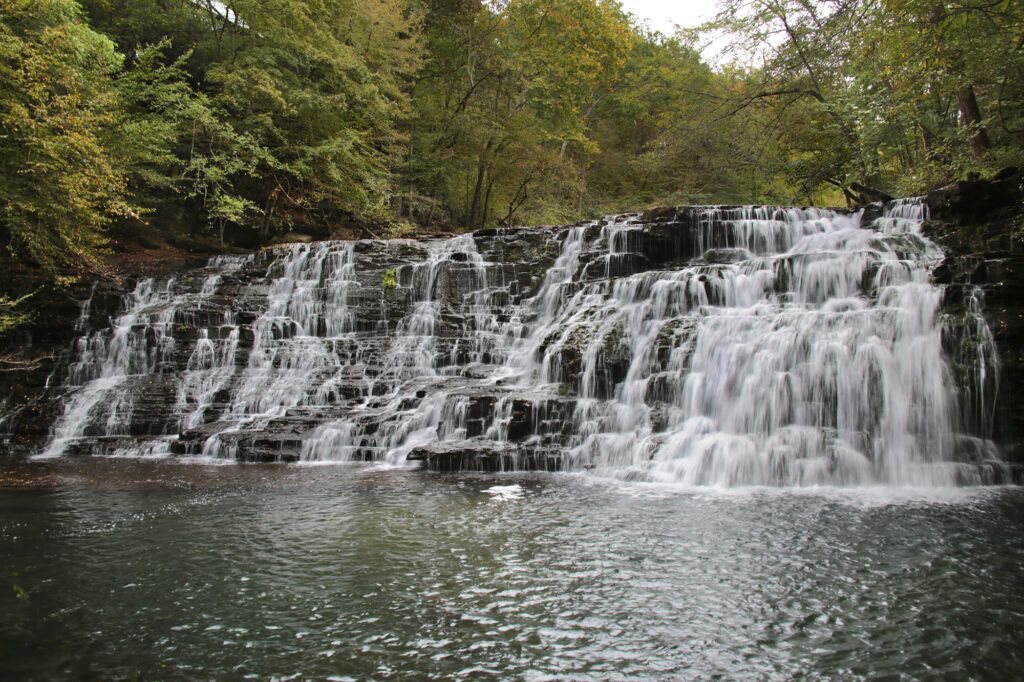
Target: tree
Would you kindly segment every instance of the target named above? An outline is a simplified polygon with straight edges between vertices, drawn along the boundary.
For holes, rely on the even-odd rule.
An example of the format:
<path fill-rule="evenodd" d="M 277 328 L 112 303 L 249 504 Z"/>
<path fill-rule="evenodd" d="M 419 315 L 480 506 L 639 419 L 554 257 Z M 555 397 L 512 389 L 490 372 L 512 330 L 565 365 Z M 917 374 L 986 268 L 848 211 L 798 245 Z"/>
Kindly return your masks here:
<path fill-rule="evenodd" d="M 419 65 L 418 13 L 403 0 L 379 0 L 371 4 L 349 0 L 240 0 L 224 3 L 189 0 L 87 0 L 93 21 L 117 37 L 121 50 L 134 56 L 129 66 L 141 75 L 126 74 L 132 118 L 158 127 L 165 157 L 153 165 L 161 151 L 153 147 L 146 154 L 149 169 L 159 164 L 171 187 L 199 216 L 222 234 L 226 223 L 256 229 L 262 239 L 295 225 L 331 221 L 346 213 L 370 221 L 387 219 L 393 161 L 403 153 L 398 125 L 408 112 L 407 81 Z"/>
<path fill-rule="evenodd" d="M 521 220 L 544 222 L 571 219 L 587 211 L 583 204 L 587 165 L 599 151 L 593 136 L 601 103 L 626 83 L 625 61 L 636 37 L 617 3 L 588 0 L 559 0 L 552 2 L 517 0 L 486 6 L 478 2 L 435 0 L 428 12 L 425 31 L 428 59 L 414 90 L 413 144 L 407 175 L 415 190 L 442 204 L 456 223 L 470 227 Z"/>
<path fill-rule="evenodd" d="M 73 0 L 0 0 L 0 176 L 4 190 L 0 194 L 0 227 L 12 254 L 33 260 L 55 278 L 67 267 L 77 271 L 97 267 L 105 240 L 104 229 L 113 218 L 133 213 L 126 199 L 126 180 L 111 152 L 111 140 L 116 134 L 118 95 L 113 81 L 123 62 L 111 41 L 88 27 Z"/>
<path fill-rule="evenodd" d="M 1019 3 L 987 0 L 851 0 L 843 2 L 805 2 L 801 0 L 730 0 L 711 28 L 725 29 L 737 36 L 736 51 L 760 61 L 749 73 L 750 90 L 733 106 L 736 112 L 755 106 L 775 110 L 782 116 L 798 104 L 814 126 L 799 126 L 782 131 L 790 149 L 807 148 L 802 161 L 792 167 L 791 180 L 809 192 L 831 184 L 851 197 L 853 184 L 881 186 L 898 193 L 915 192 L 969 172 L 988 172 L 1023 159 L 1020 102 L 1024 93 L 1024 41 L 1024 9 Z M 999 118 L 987 115 L 985 111 L 999 111 Z"/>
<path fill-rule="evenodd" d="M 237 132 L 259 146 L 263 153 L 251 157 L 256 164 L 236 189 L 266 220 L 264 227 L 325 219 L 344 211 L 371 220 L 387 216 L 392 159 L 401 153 L 397 126 L 408 110 L 403 81 L 418 67 L 418 47 L 415 36 L 418 17 L 397 0 L 383 0 L 370 4 L 345 0 L 242 0 L 229 6 L 244 23 L 220 39 L 223 57 L 209 67 L 207 78 L 213 101 L 223 110 Z"/>

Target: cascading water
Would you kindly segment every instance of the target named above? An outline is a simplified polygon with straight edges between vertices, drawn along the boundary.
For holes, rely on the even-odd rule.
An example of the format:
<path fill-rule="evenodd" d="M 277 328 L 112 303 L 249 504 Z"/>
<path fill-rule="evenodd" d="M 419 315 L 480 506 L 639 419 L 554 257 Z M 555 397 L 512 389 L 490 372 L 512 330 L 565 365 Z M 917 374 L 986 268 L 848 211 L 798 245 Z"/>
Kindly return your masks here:
<path fill-rule="evenodd" d="M 55 425 L 51 442 L 41 456 L 48 457 L 62 455 L 66 446 L 86 435 L 109 436 L 124 430 L 130 424 L 135 393 L 118 389 L 128 377 L 150 375 L 161 371 L 169 353 L 173 351 L 174 339 L 170 332 L 175 308 L 174 279 L 159 285 L 151 278 L 139 282 L 124 304 L 126 312 L 112 323 L 111 328 L 80 337 L 76 342 L 76 358 L 70 367 L 69 382 L 82 387 L 66 399 L 64 412 Z"/>
<path fill-rule="evenodd" d="M 686 209 L 657 223 L 626 216 L 564 229 L 490 231 L 421 243 L 411 241 L 303 244 L 210 265 L 201 285 L 177 293 L 178 282 L 141 281 L 112 327 L 81 338 L 69 374 L 66 405 L 45 455 L 113 438 L 122 452 L 128 443 L 166 443 L 172 452 L 261 460 L 402 462 L 420 458 L 439 468 L 559 468 L 633 479 L 704 485 L 934 485 L 984 482 L 1002 475 L 989 437 L 992 390 L 999 368 L 976 291 L 965 304 L 972 342 L 959 350 L 960 379 L 951 369 L 942 290 L 930 280 L 943 253 L 919 232 L 926 210 L 919 200 L 890 203 L 883 216 L 863 226 L 860 214 L 764 207 Z M 138 417 L 139 386 L 158 377 L 170 404 L 165 413 Z"/>

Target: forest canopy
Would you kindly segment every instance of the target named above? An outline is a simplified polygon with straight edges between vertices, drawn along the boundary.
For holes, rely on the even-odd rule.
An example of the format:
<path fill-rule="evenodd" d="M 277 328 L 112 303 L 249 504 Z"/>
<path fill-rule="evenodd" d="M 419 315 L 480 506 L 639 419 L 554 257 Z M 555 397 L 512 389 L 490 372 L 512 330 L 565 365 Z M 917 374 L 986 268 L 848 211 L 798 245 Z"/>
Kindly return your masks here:
<path fill-rule="evenodd" d="M 449 229 L 573 221 L 598 214 L 670 203 L 758 203 L 841 204 L 860 200 L 859 186 L 910 195 L 973 173 L 985 174 L 1024 161 L 1024 3 L 1014 0 L 722 0 L 718 17 L 701 30 L 668 35 L 650 31 L 610 0 L 0 0 L 0 230 L 11 256 L 40 266 L 57 279 L 90 270 L 101 260 L 110 226 L 212 234 L 223 242 L 244 233 L 260 244 L 292 230 L 346 223 L 385 235 L 433 225 Z M 709 34 L 728 46 L 711 64 L 698 50 Z"/>

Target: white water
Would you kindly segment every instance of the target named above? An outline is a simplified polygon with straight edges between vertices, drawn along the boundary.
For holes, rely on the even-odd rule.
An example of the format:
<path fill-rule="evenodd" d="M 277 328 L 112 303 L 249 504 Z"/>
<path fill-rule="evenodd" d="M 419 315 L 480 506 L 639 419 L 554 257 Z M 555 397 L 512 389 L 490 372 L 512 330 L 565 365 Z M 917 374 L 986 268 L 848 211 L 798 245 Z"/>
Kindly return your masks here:
<path fill-rule="evenodd" d="M 47 458 L 63 455 L 67 447 L 86 436 L 111 438 L 128 433 L 140 393 L 139 387 L 123 388 L 131 379 L 147 377 L 174 370 L 173 358 L 176 348 L 174 329 L 179 309 L 187 303 L 200 306 L 213 295 L 223 273 L 231 272 L 241 266 L 242 260 L 220 257 L 210 262 L 219 272 L 206 278 L 199 294 L 175 293 L 176 279 L 158 282 L 151 278 L 141 279 L 123 301 L 124 314 L 111 321 L 111 327 L 90 333 L 85 327 L 95 288 L 84 306 L 74 329 L 84 333 L 76 341 L 67 381 L 72 388 L 65 400 L 63 413 L 53 426 L 51 440 L 39 457 Z M 210 331 L 204 328 L 181 381 L 178 407 L 182 413 L 181 424 L 188 427 L 201 419 L 203 405 L 198 405 L 190 412 L 189 405 L 205 398 L 223 384 L 226 365 L 233 359 L 233 346 L 226 348 L 209 339 Z M 158 438 L 137 448 L 151 455 L 166 452 L 166 440 Z M 237 342 L 237 327 L 226 318 L 226 323 Z M 220 383 L 211 376 L 219 373 Z"/>
<path fill-rule="evenodd" d="M 415 449 L 443 443 L 518 456 L 526 451 L 559 457 L 563 468 L 619 478 L 700 485 L 945 485 L 983 480 L 967 460 L 992 459 L 990 387 L 999 368 L 977 295 L 968 303 L 973 374 L 959 392 L 943 350 L 942 291 L 929 278 L 943 253 L 919 233 L 925 210 L 917 200 L 894 203 L 874 226 L 860 225 L 860 217 L 813 209 L 701 209 L 693 232 L 694 252 L 687 264 L 664 270 L 626 267 L 647 257 L 638 246 L 649 228 L 631 216 L 562 232 L 558 255 L 526 300 L 519 300 L 507 268 L 482 256 L 471 234 L 428 243 L 423 262 L 398 267 L 398 296 L 408 296 L 408 312 L 391 325 L 379 274 L 359 273 L 352 244 L 295 245 L 272 264 L 264 308 L 251 324 L 252 346 L 239 350 L 245 325 L 227 308 L 219 325 L 200 329 L 183 370 L 176 375 L 176 427 L 183 430 L 221 422 L 202 447 L 205 456 L 242 456 L 236 438 L 268 429 L 275 420 L 308 417 L 312 424 L 299 434 L 301 459 L 308 461 L 374 460 L 399 465 Z M 83 338 L 70 373 L 73 390 L 45 455 L 59 455 L 69 443 L 86 437 L 125 434 L 132 417 L 133 393 L 119 389 L 129 376 L 157 374 L 175 348 L 171 330 L 177 309 L 215 296 L 221 283 L 216 266 L 197 294 L 175 296 L 172 283 L 141 282 L 112 328 Z M 380 314 L 372 329 L 360 328 L 356 309 L 379 295 Z"/>
<path fill-rule="evenodd" d="M 111 323 L 111 328 L 80 337 L 76 342 L 76 358 L 70 368 L 70 382 L 82 386 L 66 400 L 63 415 L 59 418 L 53 430 L 53 438 L 40 457 L 50 457 L 62 455 L 66 446 L 86 434 L 86 429 L 99 427 L 97 435 L 108 436 L 120 432 L 131 420 L 134 394 L 116 390 L 130 375 L 147 375 L 160 371 L 159 366 L 173 350 L 174 340 L 170 330 L 175 304 L 173 278 L 162 285 L 149 278 L 140 281 L 125 302 L 126 312 Z"/>
<path fill-rule="evenodd" d="M 552 327 L 559 330 L 559 340 L 545 351 L 545 380 L 556 381 L 560 346 L 575 334 L 584 336 L 582 396 L 575 411 L 569 458 L 611 475 L 698 485 L 951 485 L 963 473 L 955 463 L 957 403 L 942 350 L 942 331 L 936 319 L 943 292 L 929 283 L 929 273 L 942 252 L 918 234 L 923 210 L 919 203 L 898 203 L 877 226 L 881 234 L 861 228 L 859 220 L 818 211 L 736 211 L 724 218 L 710 209 L 702 245 L 744 249 L 743 260 L 731 265 L 697 266 L 669 272 L 652 272 L 584 287 L 561 310 Z M 596 393 L 600 351 L 612 343 L 629 358 L 629 374 L 606 400 Z M 668 358 L 656 357 L 656 341 L 667 334 L 675 337 Z M 659 414 L 653 414 L 651 394 L 665 398 Z M 609 227 L 614 254 L 615 232 L 624 228 Z"/>

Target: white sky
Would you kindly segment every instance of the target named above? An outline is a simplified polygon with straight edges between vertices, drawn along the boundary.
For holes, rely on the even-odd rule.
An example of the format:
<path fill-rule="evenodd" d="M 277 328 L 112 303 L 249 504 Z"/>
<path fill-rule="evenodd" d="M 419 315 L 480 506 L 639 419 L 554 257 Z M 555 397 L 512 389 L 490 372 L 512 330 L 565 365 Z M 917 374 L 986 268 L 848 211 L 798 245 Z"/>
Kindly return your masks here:
<path fill-rule="evenodd" d="M 712 17 L 715 13 L 716 7 L 716 0 L 621 0 L 623 9 L 646 21 L 652 29 L 658 30 L 668 35 L 674 33 L 676 24 L 682 27 L 693 27 Z"/>

